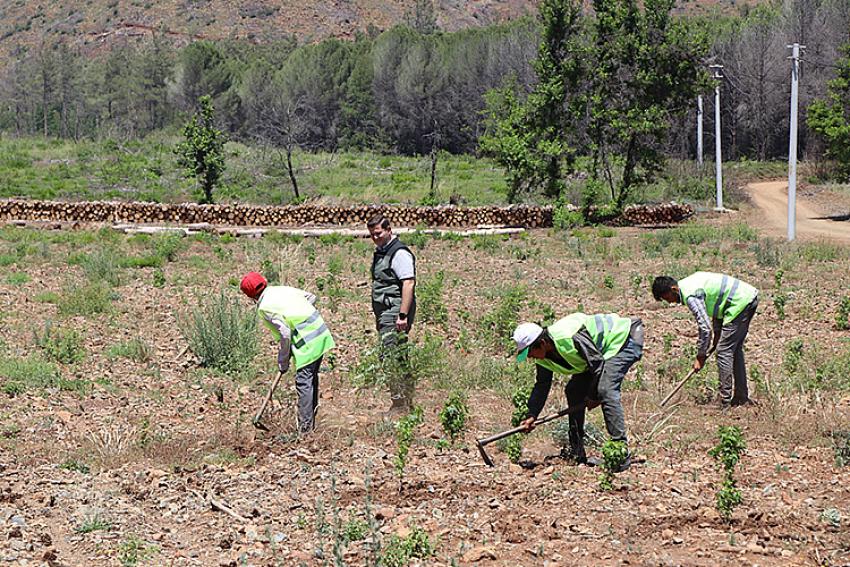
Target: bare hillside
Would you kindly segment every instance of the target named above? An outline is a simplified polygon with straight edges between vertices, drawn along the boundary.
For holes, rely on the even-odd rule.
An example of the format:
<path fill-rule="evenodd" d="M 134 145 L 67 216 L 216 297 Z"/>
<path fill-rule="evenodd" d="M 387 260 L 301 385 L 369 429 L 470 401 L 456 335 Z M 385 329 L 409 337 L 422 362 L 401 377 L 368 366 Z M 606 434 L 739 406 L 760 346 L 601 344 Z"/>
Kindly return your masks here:
<path fill-rule="evenodd" d="M 161 29 L 178 44 L 197 39 L 241 39 L 260 42 L 294 36 L 304 43 L 330 37 L 351 38 L 358 32 L 383 30 L 403 21 L 414 5 L 414 0 L 246 0 L 107 0 L 34 2 L 22 0 L 10 0 L 0 3 L 0 53 L 8 55 L 18 48 L 37 46 L 45 37 L 50 41 L 64 39 L 85 50 L 95 52 L 121 39 L 143 39 Z M 448 31 L 502 22 L 535 12 L 537 2 L 533 0 L 434 0 L 436 20 L 441 29 Z M 745 4 L 759 1 L 713 0 L 678 0 L 676 10 L 697 13 L 715 9 L 735 11 Z"/>

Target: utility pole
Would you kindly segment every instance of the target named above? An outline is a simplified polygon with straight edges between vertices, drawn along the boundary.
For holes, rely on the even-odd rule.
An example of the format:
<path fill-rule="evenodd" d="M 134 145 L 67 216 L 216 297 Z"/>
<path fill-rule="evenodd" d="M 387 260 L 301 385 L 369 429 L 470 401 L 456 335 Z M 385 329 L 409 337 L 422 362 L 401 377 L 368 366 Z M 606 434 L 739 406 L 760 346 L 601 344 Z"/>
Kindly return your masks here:
<path fill-rule="evenodd" d="M 698 95 L 697 106 L 697 162 L 700 169 L 703 167 L 703 100 L 702 95 Z"/>
<path fill-rule="evenodd" d="M 791 73 L 791 92 L 788 173 L 788 210 L 787 239 L 790 242 L 796 239 L 796 183 L 798 112 L 798 93 L 800 48 L 806 48 L 798 43 L 786 46 L 792 49 L 792 55 L 788 58 L 792 60 Z"/>
<path fill-rule="evenodd" d="M 713 77 L 716 81 L 715 90 L 715 151 L 716 185 L 716 211 L 724 211 L 723 202 L 722 158 L 721 135 L 720 94 L 720 82 L 723 76 L 721 71 L 723 67 L 722 65 L 709 65 L 713 72 Z"/>

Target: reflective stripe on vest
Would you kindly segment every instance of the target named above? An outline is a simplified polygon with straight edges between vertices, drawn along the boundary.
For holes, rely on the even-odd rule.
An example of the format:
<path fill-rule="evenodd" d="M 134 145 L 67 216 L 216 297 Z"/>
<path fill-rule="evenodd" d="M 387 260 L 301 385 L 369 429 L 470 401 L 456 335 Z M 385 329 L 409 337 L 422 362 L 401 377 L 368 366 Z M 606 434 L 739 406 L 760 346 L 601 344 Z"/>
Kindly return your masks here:
<path fill-rule="evenodd" d="M 758 294 L 758 290 L 745 282 L 728 275 L 709 272 L 697 272 L 678 282 L 683 304 L 687 304 L 687 299 L 695 295 L 702 289 L 705 295 L 706 310 L 713 319 L 722 320 L 723 324 L 727 324 L 734 320 L 753 300 Z"/>
<path fill-rule="evenodd" d="M 535 363 L 554 372 L 569 375 L 583 373 L 587 368 L 587 363 L 575 348 L 573 341 L 573 336 L 584 327 L 587 316 L 583 313 L 574 313 L 557 321 L 549 326 L 547 330 L 558 352 L 568 366 L 564 367 L 548 359 L 534 359 Z"/>
<path fill-rule="evenodd" d="M 309 365 L 335 346 L 334 340 L 319 311 L 307 300 L 303 291 L 298 289 L 284 286 L 271 286 L 264 291 L 258 304 L 258 310 L 263 316 L 263 322 L 272 332 L 276 339 L 280 340 L 280 333 L 271 322 L 266 319 L 265 315 L 276 317 L 286 322 L 291 332 L 291 343 L 296 369 Z"/>
<path fill-rule="evenodd" d="M 622 317 L 615 314 L 596 314 L 598 315 L 588 316 L 585 326 L 593 339 L 604 359 L 607 360 L 614 357 L 621 349 L 628 339 L 631 329 L 632 320 L 628 318 Z"/>

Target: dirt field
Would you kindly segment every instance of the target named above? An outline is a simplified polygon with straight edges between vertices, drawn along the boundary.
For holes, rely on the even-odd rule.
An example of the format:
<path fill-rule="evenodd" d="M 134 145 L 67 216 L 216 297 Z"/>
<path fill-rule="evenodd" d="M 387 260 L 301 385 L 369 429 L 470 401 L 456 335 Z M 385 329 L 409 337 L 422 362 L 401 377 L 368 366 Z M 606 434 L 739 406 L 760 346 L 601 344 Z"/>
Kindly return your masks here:
<path fill-rule="evenodd" d="M 0 565 L 401 565 L 395 542 L 425 533 L 435 555 L 409 561 L 415 565 L 850 565 L 850 470 L 835 459 L 850 456 L 850 403 L 850 331 L 836 329 L 841 298 L 850 294 L 846 280 L 849 248 L 816 241 L 789 246 L 760 236 L 755 218 L 741 213 L 664 231 L 585 229 L 567 235 L 538 231 L 515 239 L 483 238 L 460 241 L 413 238 L 422 288 L 444 271 L 443 294 L 420 295 L 420 307 L 446 307 L 446 323 L 418 322 L 413 332 L 422 364 L 417 400 L 424 410 L 401 482 L 392 464 L 397 448 L 392 424 L 383 418 L 389 402 L 381 388 L 357 388 L 352 380 L 358 361 L 375 340 L 368 300 L 369 242 L 192 238 L 178 243 L 100 233 L 41 232 L 8 227 L 0 231 L 0 337 L 3 343 L 0 410 Z M 486 468 L 474 447 L 474 438 L 510 427 L 510 392 L 533 376 L 530 364 L 517 368 L 506 358 L 505 333 L 517 320 L 549 320 L 579 309 L 642 317 L 647 329 L 645 357 L 623 389 L 631 446 L 641 461 L 615 479 L 613 492 L 599 489 L 598 470 L 562 463 L 548 427 L 525 439 L 521 468 L 491 445 L 496 468 Z M 321 311 L 340 345 L 323 370 L 318 432 L 303 441 L 293 437 L 293 381 L 288 375 L 269 419 L 271 433 L 257 433 L 249 422 L 274 374 L 274 345 L 265 330 L 256 331 L 262 353 L 234 377 L 199 367 L 177 321 L 194 307 L 213 303 L 219 290 L 249 306 L 233 284 L 244 271 L 261 268 L 279 271 L 282 281 L 318 293 Z M 746 349 L 757 406 L 721 413 L 710 403 L 716 372 L 713 364 L 664 411 L 657 404 L 688 367 L 697 330 L 686 309 L 654 303 L 647 286 L 655 274 L 685 275 L 697 269 L 730 272 L 761 289 L 761 302 Z M 727 524 L 714 509 L 720 474 L 709 454 L 719 425 L 739 425 L 748 447 L 736 473 L 744 499 Z M 437 415 L 452 390 L 468 394 L 471 419 L 463 440 L 446 448 Z M 544 411 L 561 408 L 565 401 L 558 385 Z M 604 430 L 599 409 L 589 413 L 590 430 Z M 96 291 L 109 274 L 120 274 L 103 297 Z"/>

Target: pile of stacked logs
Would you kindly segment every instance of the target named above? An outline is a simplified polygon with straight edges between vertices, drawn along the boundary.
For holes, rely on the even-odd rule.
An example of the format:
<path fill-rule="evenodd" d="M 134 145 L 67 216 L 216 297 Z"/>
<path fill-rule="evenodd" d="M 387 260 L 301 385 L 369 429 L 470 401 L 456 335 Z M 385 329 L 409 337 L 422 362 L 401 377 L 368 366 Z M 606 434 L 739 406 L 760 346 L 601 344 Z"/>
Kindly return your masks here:
<path fill-rule="evenodd" d="M 0 200 L 0 220 L 63 221 L 107 223 L 166 223 L 189 224 L 208 223 L 213 225 L 248 226 L 362 225 L 375 214 L 382 213 L 396 226 L 471 227 L 482 225 L 539 228 L 552 226 L 553 210 L 551 206 L 514 205 L 510 206 L 462 207 L 452 206 L 332 205 L 259 206 L 244 204 L 197 205 L 192 203 L 172 204 L 137 202 L 65 202 L 26 200 Z M 683 221 L 694 213 L 691 207 L 674 203 L 654 206 L 637 205 L 626 208 L 623 214 L 610 220 L 613 224 L 625 225 L 644 224 L 665 224 Z"/>

